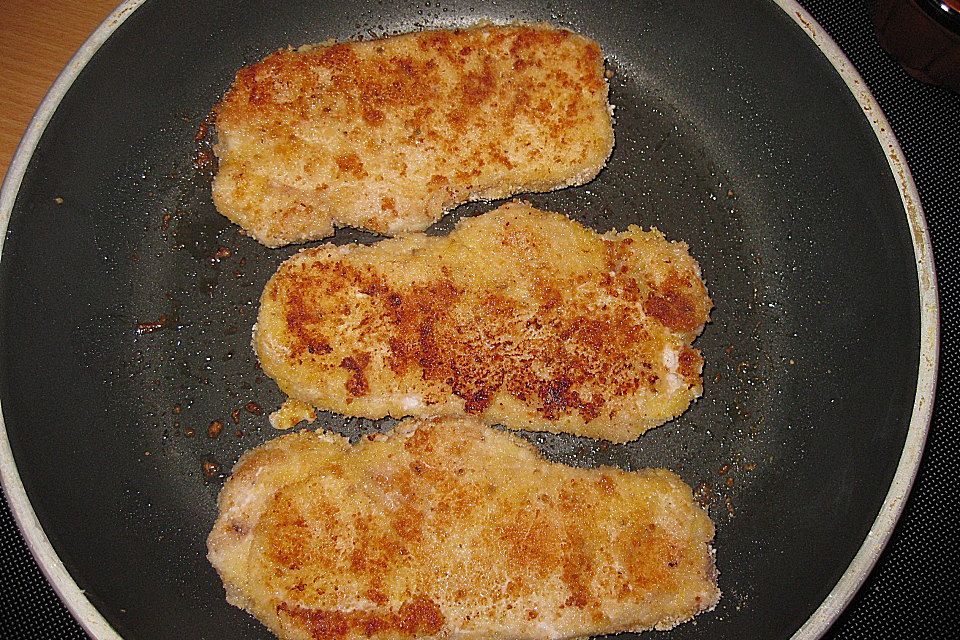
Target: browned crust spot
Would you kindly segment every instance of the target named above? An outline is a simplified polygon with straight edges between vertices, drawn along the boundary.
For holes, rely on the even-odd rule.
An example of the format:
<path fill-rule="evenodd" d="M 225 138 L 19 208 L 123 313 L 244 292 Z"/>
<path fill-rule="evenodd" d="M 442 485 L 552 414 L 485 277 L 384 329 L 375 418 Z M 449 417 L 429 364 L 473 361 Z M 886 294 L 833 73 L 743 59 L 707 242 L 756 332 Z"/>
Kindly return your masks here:
<path fill-rule="evenodd" d="M 385 635 L 411 637 L 434 636 L 443 629 L 445 619 L 438 605 L 428 598 L 421 596 L 416 596 L 401 605 L 397 611 L 388 610 L 354 611 L 346 612 L 335 610 L 313 609 L 290 605 L 283 601 L 277 605 L 277 614 L 297 621 L 298 625 L 304 627 L 314 640 L 335 640 L 348 637 Z"/>
<path fill-rule="evenodd" d="M 370 360 L 370 355 L 366 353 L 359 353 L 354 356 L 349 356 L 342 359 L 340 367 L 352 372 L 345 384 L 346 390 L 351 396 L 358 397 L 369 394 L 369 386 L 365 372 Z"/>

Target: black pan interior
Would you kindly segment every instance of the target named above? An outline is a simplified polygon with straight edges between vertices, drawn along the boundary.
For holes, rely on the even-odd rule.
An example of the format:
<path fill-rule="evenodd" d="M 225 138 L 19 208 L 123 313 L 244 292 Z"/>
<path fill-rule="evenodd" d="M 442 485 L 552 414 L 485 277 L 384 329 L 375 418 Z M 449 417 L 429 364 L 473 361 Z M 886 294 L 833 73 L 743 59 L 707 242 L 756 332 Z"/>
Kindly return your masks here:
<path fill-rule="evenodd" d="M 717 308 L 699 343 L 706 360 L 704 396 L 686 415 L 625 446 L 568 437 L 529 435 L 550 457 L 576 465 L 667 466 L 695 486 L 717 525 L 716 547 L 723 599 L 716 610 L 670 632 L 672 638 L 789 638 L 819 605 L 848 566 L 874 519 L 894 473 L 911 415 L 919 353 L 919 294 L 910 231 L 887 160 L 858 105 L 824 56 L 776 4 L 764 0 L 704 2 L 530 2 L 505 0 L 491 5 L 469 2 L 190 3 L 148 1 L 127 19 L 82 72 L 50 122 L 28 168 L 9 226 L 0 272 L 0 401 L 19 471 L 44 530 L 77 583 L 124 638 L 269 638 L 260 624 L 224 602 L 222 586 L 203 556 L 218 490 L 238 454 L 275 435 L 265 417 L 283 398 L 258 369 L 249 341 L 261 286 L 293 249 L 265 250 L 218 215 L 209 200 L 209 175 L 194 168 L 198 127 L 240 66 L 288 44 L 374 36 L 423 27 L 466 23 L 478 18 L 554 21 L 596 37 L 608 56 L 618 144 L 607 168 L 588 186 L 528 197 L 536 206 L 564 212 L 601 231 L 636 223 L 685 241 L 699 260 Z M 391 425 L 324 415 L 322 425 L 353 435 Z M 477 203 L 457 209 L 431 232 L 444 233 L 459 219 L 494 207 Z M 333 242 L 375 242 L 371 235 L 341 229 Z M 225 425 L 218 438 L 207 435 L 212 421 Z"/>

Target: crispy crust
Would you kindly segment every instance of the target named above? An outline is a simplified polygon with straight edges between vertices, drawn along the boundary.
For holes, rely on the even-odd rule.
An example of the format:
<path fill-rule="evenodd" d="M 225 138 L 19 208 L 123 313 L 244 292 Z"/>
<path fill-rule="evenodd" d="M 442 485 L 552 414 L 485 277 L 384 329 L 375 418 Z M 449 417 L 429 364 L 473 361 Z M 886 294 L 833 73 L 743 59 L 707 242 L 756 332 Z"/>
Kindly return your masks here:
<path fill-rule="evenodd" d="M 602 236 L 559 214 L 543 212 L 522 203 L 508 203 L 493 212 L 462 221 L 448 237 L 406 236 L 367 246 L 323 246 L 303 251 L 284 263 L 265 288 L 253 341 L 263 369 L 290 397 L 321 409 L 368 418 L 473 414 L 488 423 L 514 428 L 563 432 L 625 442 L 683 412 L 702 391 L 700 352 L 689 345 L 708 319 L 711 304 L 697 266 L 683 243 L 669 242 L 656 230 L 645 232 L 636 227 Z"/>
<path fill-rule="evenodd" d="M 599 172 L 613 148 L 613 134 L 602 55 L 597 43 L 567 30 L 544 25 L 480 26 L 467 29 L 418 32 L 374 41 L 333 44 L 279 51 L 242 70 L 216 110 L 219 168 L 212 190 L 217 209 L 262 243 L 272 247 L 330 236 L 335 226 L 356 226 L 389 235 L 425 229 L 447 210 L 465 201 L 499 198 L 526 191 L 544 191 L 587 182 Z"/>
<path fill-rule="evenodd" d="M 713 525 L 678 476 L 663 470 L 578 469 L 544 461 L 528 443 L 468 418 L 437 421 L 408 420 L 388 436 L 351 445 L 339 436 L 304 431 L 279 438 L 243 455 L 220 495 L 220 515 L 208 539 L 209 558 L 224 580 L 230 602 L 253 613 L 282 639 L 313 640 L 367 638 L 576 638 L 615 632 L 667 629 L 713 607 L 719 598 L 712 549 Z"/>

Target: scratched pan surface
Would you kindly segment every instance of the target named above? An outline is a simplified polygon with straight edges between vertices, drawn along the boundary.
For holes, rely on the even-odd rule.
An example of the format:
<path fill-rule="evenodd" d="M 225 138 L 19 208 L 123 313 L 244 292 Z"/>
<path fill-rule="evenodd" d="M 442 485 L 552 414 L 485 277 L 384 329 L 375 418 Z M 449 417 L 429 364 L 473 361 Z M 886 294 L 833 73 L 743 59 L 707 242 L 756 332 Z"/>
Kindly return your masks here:
<path fill-rule="evenodd" d="M 240 67 L 279 47 L 490 19 L 552 20 L 597 38 L 608 56 L 618 143 L 607 168 L 588 186 L 528 197 L 537 206 L 564 212 L 601 231 L 640 223 L 687 242 L 700 263 L 717 308 L 698 345 L 706 357 L 704 396 L 684 416 L 625 446 L 569 437 L 530 435 L 550 457 L 577 465 L 663 466 L 674 470 L 696 489 L 717 525 L 716 549 L 724 598 L 716 610 L 670 632 L 669 638 L 788 638 L 810 617 L 845 572 L 881 508 L 906 440 L 917 383 L 921 316 L 912 238 L 898 188 L 882 148 L 852 94 L 808 36 L 774 2 L 751 0 L 704 12 L 702 2 L 505 2 L 496 3 L 278 3 L 267 10 L 253 2 L 201 3 L 147 2 L 126 19 L 87 65 L 60 104 L 30 160 L 11 218 L 1 261 L 2 412 L 18 472 L 35 513 L 68 572 L 107 622 L 124 638 L 267 638 L 259 624 L 224 601 L 222 586 L 203 555 L 218 491 L 240 453 L 276 435 L 265 419 L 283 398 L 258 369 L 249 341 L 262 285 L 294 248 L 268 250 L 240 234 L 210 204 L 208 175 L 194 168 L 197 128 Z M 322 414 L 320 424 L 352 436 L 391 425 Z M 435 227 L 437 233 L 494 205 L 460 207 Z M 332 242 L 375 242 L 371 235 L 341 229 Z M 207 433 L 214 420 L 224 425 L 217 438 Z"/>

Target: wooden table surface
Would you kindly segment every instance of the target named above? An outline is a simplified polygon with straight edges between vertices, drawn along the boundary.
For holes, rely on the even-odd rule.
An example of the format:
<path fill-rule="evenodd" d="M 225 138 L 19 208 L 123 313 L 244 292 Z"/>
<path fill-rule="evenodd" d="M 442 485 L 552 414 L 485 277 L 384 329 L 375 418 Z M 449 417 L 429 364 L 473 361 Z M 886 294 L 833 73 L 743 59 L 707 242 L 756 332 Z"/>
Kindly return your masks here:
<path fill-rule="evenodd" d="M 4 176 L 21 137 L 47 91 L 65 65 L 90 34 L 119 4 L 121 0 L 0 0 L 0 176 Z"/>

